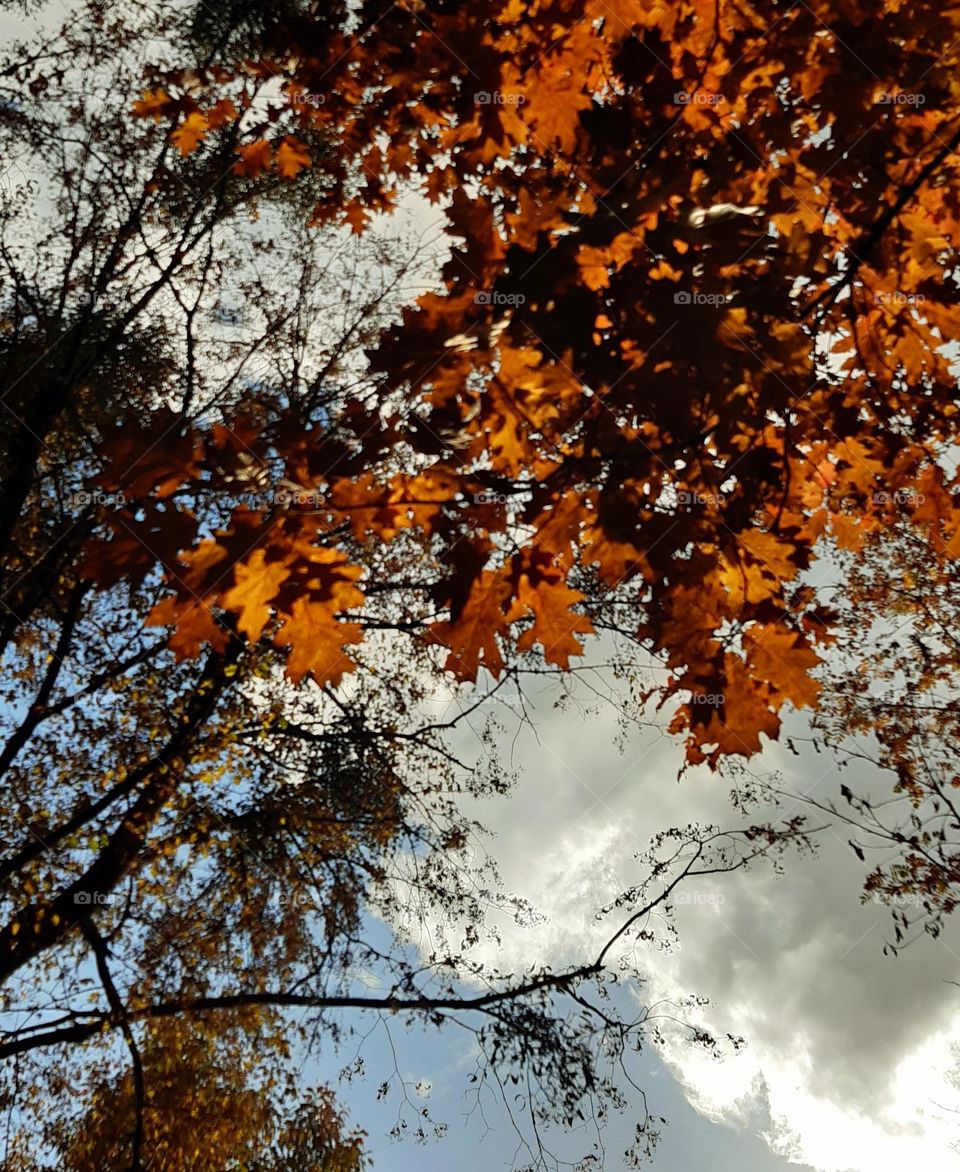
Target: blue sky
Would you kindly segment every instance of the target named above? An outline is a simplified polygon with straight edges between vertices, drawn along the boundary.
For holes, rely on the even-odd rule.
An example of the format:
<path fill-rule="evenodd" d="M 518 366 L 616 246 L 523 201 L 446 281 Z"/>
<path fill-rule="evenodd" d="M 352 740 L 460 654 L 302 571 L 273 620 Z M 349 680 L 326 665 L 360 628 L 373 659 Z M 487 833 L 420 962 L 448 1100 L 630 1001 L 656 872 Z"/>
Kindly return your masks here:
<path fill-rule="evenodd" d="M 376 1167 L 394 1172 L 492 1172 L 512 1170 L 517 1151 L 517 1138 L 502 1107 L 488 1110 L 486 1126 L 465 1100 L 464 1068 L 469 1061 L 466 1043 L 453 1036 L 392 1027 L 393 1043 L 400 1067 L 411 1083 L 432 1079 L 430 1094 L 422 1098 L 410 1089 L 412 1103 L 427 1106 L 433 1119 L 449 1125 L 444 1138 L 420 1144 L 409 1137 L 397 1142 L 388 1136 L 399 1116 L 400 1094 L 396 1083 L 382 1101 L 375 1100 L 379 1082 L 394 1065 L 393 1050 L 383 1027 L 377 1026 L 362 1047 L 369 1075 L 350 1084 L 339 1082 L 339 1098 L 348 1107 L 352 1122 L 368 1131 L 367 1147 Z M 667 1117 L 652 1167 L 671 1172 L 693 1172 L 708 1168 L 713 1172 L 808 1172 L 808 1166 L 795 1164 L 773 1154 L 756 1133 L 766 1123 L 759 1110 L 751 1126 L 740 1129 L 712 1122 L 694 1111 L 666 1067 L 651 1049 L 642 1062 L 651 1111 Z M 635 1115 L 613 1116 L 604 1131 L 606 1159 L 602 1167 L 609 1172 L 625 1167 L 620 1155 L 630 1142 Z M 307 1072 L 322 1080 L 336 1080 L 338 1064 L 310 1064 Z M 415 1122 L 412 1107 L 405 1112 L 412 1132 Z M 586 1138 L 576 1146 L 580 1153 L 591 1150 Z"/>

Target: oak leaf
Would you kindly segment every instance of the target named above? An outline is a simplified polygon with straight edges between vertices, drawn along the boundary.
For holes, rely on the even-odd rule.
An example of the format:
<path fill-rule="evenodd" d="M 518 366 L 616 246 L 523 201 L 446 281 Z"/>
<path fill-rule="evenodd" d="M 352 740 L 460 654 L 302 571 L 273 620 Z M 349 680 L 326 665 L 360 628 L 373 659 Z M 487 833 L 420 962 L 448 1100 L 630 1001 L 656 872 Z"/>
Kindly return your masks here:
<path fill-rule="evenodd" d="M 801 634 L 791 631 L 779 624 L 754 627 L 744 633 L 744 642 L 747 652 L 747 663 L 754 677 L 772 685 L 797 708 L 814 708 L 822 685 L 808 674 L 821 662 L 821 658 L 809 647 Z"/>
<path fill-rule="evenodd" d="M 273 152 L 270 143 L 263 138 L 252 143 L 237 148 L 237 154 L 241 157 L 232 167 L 233 173 L 246 177 L 255 179 L 272 164 Z"/>
<path fill-rule="evenodd" d="M 253 643 L 259 638 L 270 616 L 270 603 L 276 598 L 282 584 L 290 575 L 289 567 L 279 562 L 268 562 L 264 550 L 257 549 L 247 562 L 236 565 L 234 569 L 234 585 L 221 596 L 221 606 L 236 613 L 238 629 Z"/>
<path fill-rule="evenodd" d="M 498 637 L 506 634 L 506 609 L 510 594 L 509 584 L 501 572 L 486 570 L 473 583 L 459 619 L 434 624 L 429 631 L 430 640 L 450 648 L 444 668 L 459 679 L 475 681 L 482 665 L 496 679 L 504 669 L 504 662 L 498 643 Z"/>
<path fill-rule="evenodd" d="M 171 140 L 183 158 L 195 151 L 208 132 L 209 126 L 206 115 L 198 111 L 193 111 L 184 120 L 172 133 Z"/>
<path fill-rule="evenodd" d="M 133 103 L 133 111 L 136 116 L 152 118 L 156 122 L 160 122 L 175 104 L 171 96 L 161 89 L 152 89 L 144 92 L 143 97 Z"/>
<path fill-rule="evenodd" d="M 525 573 L 520 576 L 514 605 L 507 617 L 509 621 L 514 621 L 526 612 L 533 613 L 535 621 L 532 626 L 521 634 L 517 641 L 517 648 L 522 651 L 531 649 L 535 643 L 540 643 L 546 661 L 568 671 L 570 656 L 583 654 L 583 645 L 575 636 L 579 634 L 592 634 L 595 628 L 587 616 L 574 612 L 571 608 L 584 600 L 582 593 L 567 586 L 560 577 L 532 576 Z"/>
<path fill-rule="evenodd" d="M 335 604 L 331 601 L 318 602 L 306 597 L 298 597 L 294 601 L 289 614 L 285 617 L 273 641 L 279 646 L 289 648 L 286 664 L 286 675 L 297 685 L 308 675 L 320 686 L 337 684 L 344 674 L 355 670 L 357 664 L 344 652 L 344 647 L 362 642 L 362 629 L 357 622 L 338 620 L 334 612 Z"/>
<path fill-rule="evenodd" d="M 168 643 L 179 661 L 196 658 L 200 655 L 203 647 L 207 645 L 219 652 L 224 651 L 228 641 L 227 630 L 214 618 L 209 601 L 191 598 L 183 599 L 171 595 L 159 601 L 152 609 L 146 620 L 148 626 L 172 626 L 173 630 Z"/>
<path fill-rule="evenodd" d="M 292 179 L 302 170 L 312 166 L 311 158 L 303 144 L 293 137 L 287 135 L 277 149 L 275 161 L 278 173 L 285 178 Z"/>

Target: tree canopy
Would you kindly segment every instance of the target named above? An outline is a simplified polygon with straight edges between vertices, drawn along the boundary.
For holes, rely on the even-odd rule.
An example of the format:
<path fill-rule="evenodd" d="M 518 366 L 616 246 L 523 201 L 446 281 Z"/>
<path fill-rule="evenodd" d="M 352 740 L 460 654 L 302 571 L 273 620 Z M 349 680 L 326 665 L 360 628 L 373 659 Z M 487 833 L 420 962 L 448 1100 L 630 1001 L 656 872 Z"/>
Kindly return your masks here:
<path fill-rule="evenodd" d="M 0 827 L 0 1054 L 8 1064 L 2 1099 L 19 1121 L 5 1167 L 359 1170 L 366 1156 L 328 1088 L 298 1086 L 295 1054 L 344 1035 L 343 1012 L 399 1014 L 474 1031 L 491 1084 L 527 1075 L 531 1166 L 552 1167 L 537 1126 L 623 1100 L 599 1061 L 613 1053 L 622 1071 L 656 1026 L 647 1011 L 628 1021 L 606 1009 L 611 985 L 644 977 L 615 963 L 626 939 L 655 940 L 651 917 L 690 876 L 738 869 L 809 841 L 803 819 L 666 829 L 639 864 L 643 875 L 612 909 L 608 947 L 572 969 L 504 975 L 471 959 L 491 906 L 526 915 L 473 852 L 481 832 L 461 800 L 509 790 L 492 727 L 473 761 L 453 754 L 446 733 L 532 673 L 575 673 L 590 648 L 616 640 L 629 717 L 654 708 L 684 745 L 686 765 L 714 768 L 758 754 L 791 708 L 811 710 L 814 735 L 835 748 L 869 732 L 909 808 L 893 823 L 854 794 L 828 812 L 901 852 L 867 877 L 867 891 L 920 894 L 931 930 L 957 899 L 953 573 L 960 550 L 954 321 L 960 137 L 960 6 L 926 3 L 518 0 L 182 5 L 158 0 L 128 12 L 91 0 L 52 33 L 40 27 L 0 61 L 0 145 L 12 163 L 0 195 L 0 526 L 3 674 Z M 444 261 L 401 217 L 406 206 L 428 204 L 445 227 Z M 428 911 L 448 920 L 428 956 L 411 947 L 410 926 Z M 441 687 L 466 698 L 458 717 L 436 721 L 423 702 Z M 827 597 L 811 575 L 824 562 L 844 568 L 846 593 Z M 656 1119 L 643 1115 L 634 1157 L 652 1144 Z M 662 672 L 645 678 L 638 664 L 652 653 Z"/>
<path fill-rule="evenodd" d="M 957 552 L 950 475 L 938 461 L 954 437 L 956 386 L 948 352 L 957 192 L 948 180 L 955 139 L 954 9 L 937 6 L 773 6 L 777 16 L 741 5 L 563 3 L 535 5 L 364 4 L 353 17 L 337 7 L 281 15 L 258 36 L 259 55 L 237 68 L 162 72 L 135 108 L 144 117 L 169 121 L 180 152 L 201 158 L 226 116 L 242 176 L 323 174 L 313 223 L 346 221 L 361 235 L 370 214 L 392 207 L 407 182 L 441 205 L 454 245 L 440 292 L 427 292 L 373 348 L 378 401 L 349 421 L 352 448 L 277 452 L 290 478 L 328 499 L 323 519 L 285 515 L 263 557 L 277 567 L 251 600 L 238 543 L 189 547 L 190 573 L 159 617 L 174 619 L 191 607 L 174 640 L 187 652 L 199 639 L 196 598 L 233 614 L 257 638 L 272 614 L 295 680 L 307 670 L 339 678 L 359 631 L 336 615 L 361 606 L 345 566 L 320 575 L 306 635 L 289 553 L 301 524 L 307 538 L 349 523 L 356 539 L 405 544 L 412 530 L 448 560 L 418 620 L 426 637 L 449 648 L 446 668 L 465 680 L 503 671 L 505 647 L 540 647 L 547 661 L 565 667 L 604 612 L 593 596 L 630 598 L 630 633 L 662 652 L 673 673 L 669 693 L 722 696 L 720 705 L 680 705 L 674 727 L 687 733 L 691 762 L 759 751 L 761 733 L 776 736 L 780 707 L 815 703 L 816 645 L 830 638 L 830 618 L 798 581 L 830 536 L 847 549 L 889 519 L 894 497 Z M 175 453 L 154 480 L 189 485 L 192 469 Z M 266 78 L 276 99 L 254 101 Z"/>

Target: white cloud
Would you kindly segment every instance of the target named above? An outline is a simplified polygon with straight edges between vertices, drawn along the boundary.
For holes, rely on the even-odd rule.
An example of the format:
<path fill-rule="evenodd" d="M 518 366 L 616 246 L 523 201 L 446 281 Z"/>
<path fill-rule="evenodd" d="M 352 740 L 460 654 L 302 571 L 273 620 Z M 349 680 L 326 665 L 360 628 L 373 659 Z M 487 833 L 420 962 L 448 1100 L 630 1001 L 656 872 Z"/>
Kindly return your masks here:
<path fill-rule="evenodd" d="M 700 883 L 676 913 L 681 945 L 673 952 L 646 954 L 651 983 L 644 996 L 703 994 L 711 999 L 703 1018 L 714 1031 L 741 1034 L 748 1040 L 744 1053 L 718 1064 L 676 1041 L 663 1054 L 695 1107 L 715 1119 L 754 1129 L 760 1117 L 772 1149 L 826 1172 L 892 1172 L 908 1165 L 960 1171 L 960 1158 L 949 1146 L 960 1139 L 960 1091 L 950 1086 L 954 1044 L 960 1045 L 960 990 L 946 983 L 959 973 L 960 937 L 952 924 L 938 941 L 924 937 L 895 958 L 882 956 L 882 944 L 891 932 L 888 910 L 859 901 L 863 872 L 841 832 L 825 831 L 817 857 L 789 857 L 784 877 L 762 867 Z M 702 771 L 676 782 L 681 745 L 649 728 L 631 739 L 622 755 L 612 748 L 617 729 L 612 713 L 581 718 L 543 704 L 536 714 L 539 738 L 521 729 L 513 755 L 523 772 L 518 791 L 505 802 L 490 802 L 481 816 L 498 834 L 493 847 L 508 888 L 530 900 L 547 920 L 524 928 L 503 925 L 508 966 L 547 960 L 555 964 L 595 953 L 610 925 L 596 923 L 593 912 L 622 888 L 643 877 L 634 856 L 658 829 L 694 820 L 739 825 L 724 782 Z M 795 758 L 772 745 L 757 770 L 781 769 L 795 787 L 816 786 L 820 797 L 837 795 L 840 781 L 828 757 L 812 754 Z"/>

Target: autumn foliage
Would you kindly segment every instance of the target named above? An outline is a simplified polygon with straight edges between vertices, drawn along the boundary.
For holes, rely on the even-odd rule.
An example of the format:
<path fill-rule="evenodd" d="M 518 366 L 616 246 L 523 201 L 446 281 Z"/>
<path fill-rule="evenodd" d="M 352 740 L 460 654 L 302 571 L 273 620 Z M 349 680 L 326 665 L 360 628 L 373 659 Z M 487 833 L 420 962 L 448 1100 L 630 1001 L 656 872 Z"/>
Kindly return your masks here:
<path fill-rule="evenodd" d="M 680 880 L 742 867 L 805 837 L 799 816 L 777 826 L 666 829 L 643 860 L 649 872 L 606 911 L 623 915 L 600 954 L 566 970 L 506 975 L 475 960 L 489 911 L 528 912 L 470 852 L 480 830 L 459 804 L 508 789 L 487 728 L 477 761 L 459 760 L 446 737 L 525 671 L 567 677 L 596 646 L 617 646 L 632 716 L 659 711 L 693 767 L 754 756 L 797 708 L 831 749 L 871 734 L 908 810 L 905 828 L 846 791 L 850 831 L 897 848 L 897 860 L 868 875 L 869 891 L 923 894 L 931 923 L 955 908 L 960 869 L 954 824 L 957 649 L 951 588 L 960 551 L 954 254 L 960 226 L 960 4 L 670 0 L 434 0 L 122 7 L 91 0 L 64 29 L 8 49 L 0 71 L 0 144 L 23 173 L 0 191 L 0 498 L 2 705 L 0 833 L 0 1105 L 32 1119 L 9 1143 L 9 1168 L 36 1172 L 45 1151 L 67 1168 L 362 1168 L 363 1147 L 324 1086 L 306 1093 L 292 1076 L 297 1048 L 345 1035 L 345 1012 L 472 1027 L 483 1061 L 476 1094 L 526 1072 L 538 1090 L 524 1101 L 539 1162 L 542 1125 L 570 1130 L 586 1106 L 624 1100 L 598 1064 L 637 1050 L 650 1020 L 610 1017 L 609 987 L 643 973 L 611 970 L 614 944 L 649 944 Z M 410 208 L 443 224 L 443 263 L 395 227 Z M 425 907 L 451 922 L 423 957 L 406 949 Z M 439 691 L 464 700 L 454 718 L 423 716 Z M 652 1144 L 654 1117 L 643 1115 L 631 1159 Z M 910 637 L 873 635 L 906 618 Z M 839 566 L 846 594 L 821 587 Z"/>
<path fill-rule="evenodd" d="M 440 291 L 424 294 L 370 353 L 379 399 L 345 413 L 331 433 L 266 434 L 250 419 L 191 435 L 158 418 L 139 435 L 106 436 L 104 486 L 127 488 L 148 513 L 111 519 L 119 535 L 94 555 L 124 573 L 143 573 L 150 553 L 162 558 L 173 593 L 153 611 L 184 656 L 220 642 L 218 615 L 289 650 L 288 675 L 332 683 L 351 667 L 350 649 L 361 637 L 365 582 L 391 547 L 417 542 L 436 569 L 428 600 L 409 615 L 417 636 L 446 648 L 445 668 L 463 681 L 501 673 L 508 653 L 537 647 L 548 663 L 566 667 L 618 597 L 632 614 L 617 626 L 658 652 L 673 673 L 662 697 L 680 698 L 672 728 L 687 735 L 689 762 L 759 751 L 762 733 L 776 738 L 783 704 L 816 705 L 818 648 L 831 640 L 831 618 L 802 580 L 830 539 L 850 550 L 889 519 L 891 493 L 916 494 L 915 524 L 938 531 L 949 553 L 960 550 L 951 478 L 939 458 L 955 438 L 956 384 L 945 349 L 956 293 L 950 276 L 959 205 L 950 176 L 958 143 L 955 32 L 960 13 L 950 5 L 765 5 L 571 2 L 458 6 L 419 2 L 363 6 L 349 28 L 340 7 L 277 19 L 244 66 L 159 74 L 134 111 L 166 122 L 180 152 L 202 151 L 244 109 L 234 170 L 258 183 L 271 170 L 293 183 L 308 164 L 325 172 L 314 223 L 348 222 L 357 233 L 412 188 L 442 210 L 452 247 Z M 151 511 L 175 491 L 188 500 L 216 457 L 225 469 L 243 453 L 322 500 L 321 507 L 238 508 L 220 534 L 202 540 L 185 507 L 157 522 Z M 348 557 L 337 536 L 348 529 L 358 549 Z M 252 96 L 265 77 L 272 83 L 270 99 Z"/>

